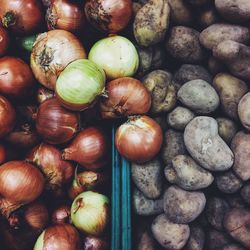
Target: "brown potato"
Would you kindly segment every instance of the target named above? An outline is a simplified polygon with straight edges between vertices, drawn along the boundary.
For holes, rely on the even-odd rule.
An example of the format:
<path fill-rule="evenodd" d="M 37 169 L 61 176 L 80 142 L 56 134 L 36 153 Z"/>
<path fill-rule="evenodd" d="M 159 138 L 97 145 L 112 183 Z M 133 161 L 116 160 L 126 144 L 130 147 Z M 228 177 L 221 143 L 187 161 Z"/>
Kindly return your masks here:
<path fill-rule="evenodd" d="M 222 232 L 212 229 L 211 228 L 208 232 L 207 237 L 207 250 L 220 250 L 225 246 L 231 243 L 231 239 L 229 237 L 226 233 Z"/>
<path fill-rule="evenodd" d="M 185 250 L 202 250 L 204 249 L 205 241 L 205 233 L 202 227 L 198 225 L 191 225 L 190 228 L 190 236 L 188 242 L 185 247 Z"/>
<path fill-rule="evenodd" d="M 233 121 L 227 118 L 219 117 L 221 118 L 216 118 L 216 120 L 218 124 L 218 130 L 219 134 L 223 140 L 229 144 L 234 136 L 237 132 L 238 131 L 238 127 L 236 123 Z"/>
<path fill-rule="evenodd" d="M 249 204 L 250 204 L 250 184 L 246 184 L 241 190 L 241 196 L 244 200 L 246 202 Z"/>
<path fill-rule="evenodd" d="M 216 8 L 210 7 L 212 8 L 207 8 L 198 12 L 198 19 L 199 25 L 203 28 L 207 28 L 207 27 L 212 25 L 218 22 L 219 20 L 218 14 L 217 13 L 215 9 Z"/>
<path fill-rule="evenodd" d="M 212 56 L 210 56 L 208 60 L 208 67 L 209 71 L 213 76 L 221 72 L 225 72 L 226 68 L 226 65 L 225 65 L 219 60 Z"/>
<path fill-rule="evenodd" d="M 250 131 L 250 111 L 249 107 L 250 103 L 250 92 L 249 92 L 243 96 L 240 100 L 238 107 L 238 112 L 240 120 L 243 126 L 249 131 Z"/>

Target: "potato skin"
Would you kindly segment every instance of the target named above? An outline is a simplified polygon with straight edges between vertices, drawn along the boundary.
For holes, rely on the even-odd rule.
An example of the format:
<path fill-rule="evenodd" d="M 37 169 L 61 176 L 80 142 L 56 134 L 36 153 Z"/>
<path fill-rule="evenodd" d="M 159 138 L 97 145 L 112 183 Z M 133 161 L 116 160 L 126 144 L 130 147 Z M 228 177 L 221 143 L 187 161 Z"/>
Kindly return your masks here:
<path fill-rule="evenodd" d="M 250 92 L 249 92 L 243 96 L 240 101 L 238 107 L 238 112 L 240 120 L 243 126 L 249 131 L 250 131 L 250 112 L 249 108 L 250 102 Z"/>
<path fill-rule="evenodd" d="M 202 250 L 204 249 L 205 239 L 205 233 L 203 229 L 200 225 L 191 225 L 190 228 L 190 236 L 187 244 L 186 245 L 185 249 L 188 250 Z"/>
<path fill-rule="evenodd" d="M 231 243 L 231 239 L 229 237 L 226 233 L 222 232 L 212 229 L 211 228 L 208 232 L 207 237 L 207 246 L 208 250 L 220 250 L 225 246 Z"/>
<path fill-rule="evenodd" d="M 242 188 L 240 193 L 242 198 L 243 198 L 243 200 L 249 204 L 250 204 L 250 184 L 247 184 Z"/>
<path fill-rule="evenodd" d="M 245 248 L 238 244 L 229 244 L 225 246 L 224 246 L 222 250 L 247 250 Z"/>
<path fill-rule="evenodd" d="M 217 13 L 215 9 L 216 8 L 211 7 L 209 8 L 199 11 L 198 15 L 198 19 L 199 25 L 203 28 L 207 28 L 207 27 L 216 23 L 219 21 L 219 18 Z"/>
<path fill-rule="evenodd" d="M 227 118 L 219 117 L 221 118 L 216 118 L 216 120 L 218 124 L 218 130 L 219 134 L 223 140 L 229 144 L 234 136 L 237 132 L 238 131 L 238 127 L 236 123 L 231 120 Z"/>

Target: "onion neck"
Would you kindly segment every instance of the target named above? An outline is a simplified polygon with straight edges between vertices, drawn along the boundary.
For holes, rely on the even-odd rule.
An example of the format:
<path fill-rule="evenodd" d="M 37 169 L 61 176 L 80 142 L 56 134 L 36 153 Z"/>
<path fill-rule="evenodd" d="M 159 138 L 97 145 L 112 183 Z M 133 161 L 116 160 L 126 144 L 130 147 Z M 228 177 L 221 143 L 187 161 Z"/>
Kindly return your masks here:
<path fill-rule="evenodd" d="M 71 148 L 67 148 L 63 150 L 62 157 L 63 160 L 73 160 L 75 152 L 77 151 Z"/>
<path fill-rule="evenodd" d="M 7 218 L 9 218 L 10 214 L 16 210 L 23 205 L 21 204 L 17 204 L 12 202 L 5 198 L 1 197 L 0 200 L 0 211 L 3 216 Z"/>
<path fill-rule="evenodd" d="M 10 11 L 6 13 L 2 19 L 2 22 L 3 26 L 7 28 L 12 25 L 15 24 L 16 20 L 16 18 L 15 14 L 11 11 Z"/>

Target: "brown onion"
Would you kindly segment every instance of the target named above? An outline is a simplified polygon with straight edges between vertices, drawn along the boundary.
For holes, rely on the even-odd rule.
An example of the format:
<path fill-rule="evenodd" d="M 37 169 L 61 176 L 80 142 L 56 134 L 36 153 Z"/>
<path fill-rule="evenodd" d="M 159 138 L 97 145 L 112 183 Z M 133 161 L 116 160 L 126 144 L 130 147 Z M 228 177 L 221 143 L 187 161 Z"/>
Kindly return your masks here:
<path fill-rule="evenodd" d="M 79 121 L 79 114 L 75 112 L 66 109 L 62 107 L 56 98 L 51 98 L 42 103 L 39 107 L 37 115 L 36 126 L 37 131 L 40 136 L 47 142 L 51 144 L 59 144 L 67 142 L 73 138 L 78 129 Z"/>
<path fill-rule="evenodd" d="M 94 127 L 89 127 L 80 132 L 74 139 L 68 148 L 64 149 L 62 156 L 64 160 L 71 160 L 76 162 L 88 169 L 99 169 L 107 164 L 107 160 L 108 146 L 107 139 L 103 132 L 99 129 Z"/>
<path fill-rule="evenodd" d="M 162 144 L 163 138 L 162 131 L 158 123 L 157 124 L 154 120 L 147 116 L 134 116 L 130 117 L 128 121 L 120 126 L 117 130 L 115 136 L 115 144 L 120 154 L 130 160 L 139 163 L 143 163 L 150 160 L 155 157 L 160 150 Z"/>
<path fill-rule="evenodd" d="M 11 104 L 5 97 L 1 96 L 0 97 L 0 138 L 6 135 L 12 131 L 15 125 L 16 119 L 16 113 L 12 105 Z"/>
<path fill-rule="evenodd" d="M 123 116 L 128 116 L 133 115 L 144 114 L 148 112 L 150 108 L 151 104 L 151 96 L 149 92 L 143 84 L 139 80 L 129 77 L 122 77 L 124 78 L 119 78 L 108 83 L 106 87 L 108 98 L 103 97 L 100 104 L 101 112 L 103 118 L 117 118 Z"/>
<path fill-rule="evenodd" d="M 42 143 L 41 144 L 30 151 L 27 157 L 26 156 L 27 161 L 31 162 L 39 167 L 39 168 L 45 176 L 47 181 L 47 186 L 46 184 L 47 189 L 51 190 L 55 190 L 60 188 L 64 184 L 68 182 L 72 179 L 74 172 L 74 170 L 72 164 L 68 162 L 61 159 L 61 151 L 54 146 Z"/>
<path fill-rule="evenodd" d="M 86 59 L 86 54 L 85 50 L 78 39 L 71 33 L 67 31 L 63 30 L 52 30 L 45 33 L 39 35 L 34 43 L 31 55 L 31 67 L 36 78 L 41 84 L 48 88 L 53 90 L 55 86 L 57 78 L 67 65 L 72 62 L 78 59 Z"/>
<path fill-rule="evenodd" d="M 6 54 L 7 51 L 9 46 L 10 41 L 9 36 L 6 30 L 0 25 L 0 57 Z"/>
<path fill-rule="evenodd" d="M 53 211 L 52 216 L 52 223 L 55 224 L 60 224 L 69 223 L 70 219 L 70 206 L 66 205 L 63 205 L 58 207 Z"/>
<path fill-rule="evenodd" d="M 46 88 L 42 87 L 41 86 L 38 90 L 37 95 L 37 100 L 39 104 L 40 104 L 48 99 L 52 98 L 54 96 L 54 92 Z"/>
<path fill-rule="evenodd" d="M 40 28 L 44 18 L 42 8 L 40 1 L 36 0 L 1 0 L 0 17 L 2 23 L 4 27 L 10 28 L 12 32 L 13 32 L 17 35 L 28 35 L 36 33 Z"/>
<path fill-rule="evenodd" d="M 32 165 L 26 162 L 22 161 L 11 161 L 4 164 L 0 166 L 0 211 L 4 216 L 8 217 L 11 212 L 15 210 L 21 206 L 31 202 L 35 200 L 40 195 L 43 190 L 44 186 L 44 178 L 40 171 Z"/>
<path fill-rule="evenodd" d="M 31 148 L 35 146 L 40 142 L 40 138 L 34 128 L 28 123 L 23 123 L 25 124 L 22 124 L 16 128 L 5 137 L 5 141 L 9 143 L 11 145 L 17 148 L 26 149 Z"/>
<path fill-rule="evenodd" d="M 68 224 L 60 224 L 62 225 L 58 225 L 52 226 L 44 230 L 37 240 L 37 241 L 34 247 L 34 250 L 46 250 L 44 249 L 53 250 L 79 250 L 80 248 L 80 243 L 79 234 L 76 229 L 72 226 Z"/>
<path fill-rule="evenodd" d="M 36 120 L 38 108 L 36 105 L 28 105 L 26 106 L 17 106 L 17 111 L 18 115 L 22 120 L 33 123 Z"/>
<path fill-rule="evenodd" d="M 111 33 L 116 33 L 120 31 L 126 27 L 132 15 L 132 0 L 98 0 L 100 1 L 92 0 L 87 0 L 85 6 L 85 14 L 89 22 L 96 28 L 104 32 Z"/>
<path fill-rule="evenodd" d="M 6 162 L 7 157 L 7 153 L 5 148 L 1 143 L 0 146 L 0 164 L 4 164 L 2 163 Z"/>
<path fill-rule="evenodd" d="M 7 57 L 0 58 L 0 93 L 7 97 L 14 98 L 23 99 L 29 97 L 33 94 L 36 87 L 36 85 L 34 77 L 30 68 L 25 62 L 18 58 L 13 57 L 9 57 L 5 56 Z"/>
<path fill-rule="evenodd" d="M 86 238 L 85 236 L 83 250 L 108 250 L 108 243 L 107 239 L 93 236 L 87 236 Z"/>
<path fill-rule="evenodd" d="M 66 30 L 71 32 L 74 33 L 81 31 L 83 27 L 84 23 L 84 13 L 82 10 L 82 6 L 79 5 L 81 4 L 74 3 L 68 0 L 54 0 L 51 4 L 49 8 L 47 9 L 46 16 L 47 25 L 49 30 L 58 29 Z"/>

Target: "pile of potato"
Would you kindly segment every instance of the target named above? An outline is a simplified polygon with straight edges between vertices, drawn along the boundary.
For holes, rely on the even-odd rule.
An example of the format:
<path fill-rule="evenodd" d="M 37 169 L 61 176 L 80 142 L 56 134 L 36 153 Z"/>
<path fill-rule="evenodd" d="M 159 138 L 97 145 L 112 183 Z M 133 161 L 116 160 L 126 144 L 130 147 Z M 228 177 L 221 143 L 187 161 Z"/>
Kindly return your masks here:
<path fill-rule="evenodd" d="M 250 85 L 250 0 L 138 0 L 134 3 L 134 13 L 133 32 L 137 43 L 140 56 L 140 78 L 152 95 L 152 105 L 150 113 L 161 126 L 164 132 L 164 142 L 160 155 L 153 160 L 144 164 L 132 164 L 132 178 L 134 183 L 133 196 L 133 208 L 139 223 L 137 223 L 136 249 L 141 250 L 177 249 L 196 250 L 237 250 L 250 249 Z"/>

